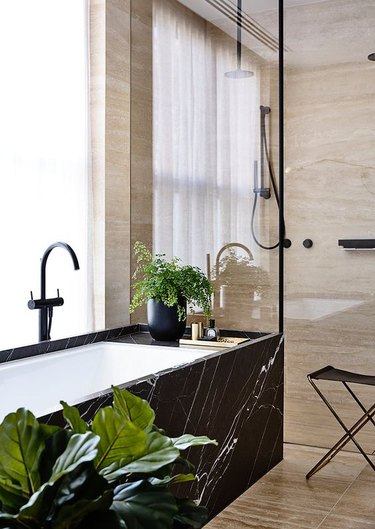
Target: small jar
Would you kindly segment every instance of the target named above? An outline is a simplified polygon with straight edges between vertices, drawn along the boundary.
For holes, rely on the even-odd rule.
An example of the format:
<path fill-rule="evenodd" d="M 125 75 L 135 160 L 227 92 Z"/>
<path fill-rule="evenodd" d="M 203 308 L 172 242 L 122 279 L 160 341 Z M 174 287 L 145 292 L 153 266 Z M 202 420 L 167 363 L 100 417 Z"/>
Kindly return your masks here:
<path fill-rule="evenodd" d="M 209 326 L 206 330 L 205 332 L 205 336 L 215 339 L 216 338 L 217 339 L 218 338 L 220 334 L 219 329 L 215 327 L 215 319 L 210 319 L 209 322 Z"/>

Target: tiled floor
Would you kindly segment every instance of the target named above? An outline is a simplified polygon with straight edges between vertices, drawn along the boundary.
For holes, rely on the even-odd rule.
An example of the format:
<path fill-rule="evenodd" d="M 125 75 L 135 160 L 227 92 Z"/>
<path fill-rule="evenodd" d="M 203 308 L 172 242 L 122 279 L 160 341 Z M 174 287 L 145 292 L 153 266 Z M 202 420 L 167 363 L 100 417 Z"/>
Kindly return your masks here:
<path fill-rule="evenodd" d="M 320 449 L 294 445 L 285 445 L 284 460 L 206 526 L 207 529 L 334 529 L 375 529 L 375 473 L 360 455 L 347 452 L 342 452 L 328 465 L 307 481 L 304 476 L 326 451 Z"/>

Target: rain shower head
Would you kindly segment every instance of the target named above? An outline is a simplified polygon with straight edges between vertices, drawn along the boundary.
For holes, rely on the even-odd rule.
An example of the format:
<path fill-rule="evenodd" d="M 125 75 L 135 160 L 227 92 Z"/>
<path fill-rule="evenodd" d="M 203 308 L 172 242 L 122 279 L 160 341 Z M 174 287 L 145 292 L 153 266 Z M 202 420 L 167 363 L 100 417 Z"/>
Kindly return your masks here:
<path fill-rule="evenodd" d="M 368 60 L 373 61 L 375 61 L 375 53 L 372 53 L 368 55 Z"/>
<path fill-rule="evenodd" d="M 251 71 L 245 70 L 243 70 L 239 68 L 233 71 L 225 72 L 225 77 L 233 79 L 239 79 L 252 77 L 255 74 Z"/>
<path fill-rule="evenodd" d="M 242 79 L 251 77 L 255 74 L 251 71 L 242 69 L 242 44 L 241 40 L 242 22 L 242 0 L 238 0 L 237 3 L 237 69 L 232 71 L 226 72 L 225 77 L 232 79 Z"/>

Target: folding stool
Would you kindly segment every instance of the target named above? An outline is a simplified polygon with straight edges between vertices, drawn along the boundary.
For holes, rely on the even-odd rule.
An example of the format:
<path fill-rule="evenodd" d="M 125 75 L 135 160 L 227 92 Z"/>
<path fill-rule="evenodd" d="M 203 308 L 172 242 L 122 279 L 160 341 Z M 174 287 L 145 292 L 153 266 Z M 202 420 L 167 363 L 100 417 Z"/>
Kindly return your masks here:
<path fill-rule="evenodd" d="M 345 433 L 327 453 L 309 472 L 306 476 L 307 480 L 333 459 L 338 452 L 344 448 L 351 439 L 373 470 L 375 470 L 374 464 L 355 438 L 355 435 L 370 421 L 375 428 L 375 423 L 374 419 L 375 413 L 375 403 L 367 410 L 348 384 L 359 384 L 371 386 L 375 386 L 375 376 L 365 375 L 337 369 L 331 366 L 327 366 L 323 368 L 307 375 L 308 380 L 333 415 L 345 431 Z M 313 380 L 324 380 L 337 382 L 341 382 L 361 409 L 363 413 L 360 419 L 349 428 L 347 427 Z"/>

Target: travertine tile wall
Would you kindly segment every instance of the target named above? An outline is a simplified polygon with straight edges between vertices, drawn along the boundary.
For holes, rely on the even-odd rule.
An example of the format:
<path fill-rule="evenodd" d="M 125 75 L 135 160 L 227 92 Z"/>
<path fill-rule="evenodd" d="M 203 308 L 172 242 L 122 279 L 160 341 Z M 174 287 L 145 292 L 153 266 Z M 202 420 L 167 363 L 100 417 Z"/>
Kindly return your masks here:
<path fill-rule="evenodd" d="M 106 160 L 106 267 L 106 328 L 129 323 L 129 313 L 130 277 L 129 279 L 130 259 L 129 251 L 130 243 L 130 0 L 107 0 L 106 5 Z"/>
<path fill-rule="evenodd" d="M 105 43 L 106 39 L 105 28 L 105 0 L 92 0 L 90 8 L 90 101 L 91 135 L 92 183 L 91 193 L 92 223 L 90 237 L 92 248 L 93 261 L 92 265 L 93 287 L 93 329 L 105 329 L 105 195 L 105 60 Z"/>
<path fill-rule="evenodd" d="M 153 199 L 153 179 L 152 146 L 153 130 L 152 107 L 153 88 L 152 81 L 153 77 L 152 70 L 152 2 L 148 0 L 138 0 L 132 3 L 131 24 L 131 274 L 133 274 L 136 265 L 133 250 L 135 241 L 142 241 L 150 248 L 152 248 Z M 142 307 L 136 310 L 131 316 L 131 322 L 147 322 L 146 308 Z"/>
<path fill-rule="evenodd" d="M 91 72 L 93 175 L 93 207 L 95 220 L 92 239 L 95 246 L 94 278 L 96 299 L 95 306 L 97 310 L 95 328 L 114 327 L 129 323 L 130 272 L 130 0 L 93 0 L 91 7 Z"/>
<path fill-rule="evenodd" d="M 286 252 L 286 439 L 292 442 L 320 446 L 331 446 L 340 437 L 342 432 L 306 380 L 307 373 L 329 364 L 344 369 L 371 374 L 375 374 L 375 278 L 375 251 L 346 252 L 338 247 L 338 238 L 375 238 L 375 156 L 374 152 L 375 112 L 373 89 L 375 82 L 375 66 L 365 59 L 365 49 L 363 62 L 308 68 L 289 68 L 287 72 L 286 105 L 286 231 L 294 244 Z M 349 422 L 358 417 L 359 408 L 349 404 L 349 399 L 337 385 L 327 383 L 329 397 Z M 368 449 L 373 451 L 373 427 L 362 435 Z M 373 402 L 374 394 L 359 386 L 360 393 Z M 315 245 L 310 249 L 303 248 L 302 242 L 306 238 L 312 239 Z"/>

